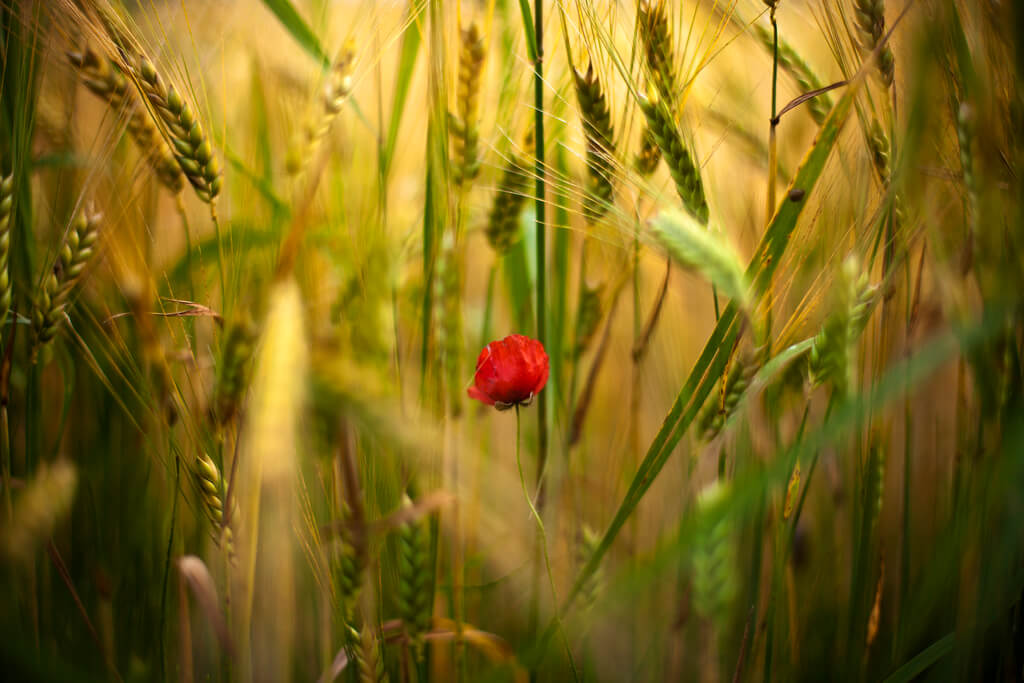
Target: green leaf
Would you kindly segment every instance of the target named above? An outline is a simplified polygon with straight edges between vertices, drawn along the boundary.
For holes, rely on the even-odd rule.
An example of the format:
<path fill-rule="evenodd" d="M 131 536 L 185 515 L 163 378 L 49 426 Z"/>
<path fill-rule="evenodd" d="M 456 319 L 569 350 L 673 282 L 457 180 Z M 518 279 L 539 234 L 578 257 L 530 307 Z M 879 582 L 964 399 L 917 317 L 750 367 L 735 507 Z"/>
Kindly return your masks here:
<path fill-rule="evenodd" d="M 272 12 L 291 35 L 304 49 L 326 69 L 330 67 L 330 59 L 322 47 L 318 39 L 309 26 L 304 20 L 290 0 L 263 0 L 264 5 Z"/>
<path fill-rule="evenodd" d="M 416 64 L 420 44 L 422 40 L 421 19 L 426 4 L 424 0 L 411 0 L 406 21 L 407 27 L 403 38 L 394 92 L 392 109 L 387 138 L 382 163 L 383 173 L 387 175 L 395 149 L 399 129 Z"/>

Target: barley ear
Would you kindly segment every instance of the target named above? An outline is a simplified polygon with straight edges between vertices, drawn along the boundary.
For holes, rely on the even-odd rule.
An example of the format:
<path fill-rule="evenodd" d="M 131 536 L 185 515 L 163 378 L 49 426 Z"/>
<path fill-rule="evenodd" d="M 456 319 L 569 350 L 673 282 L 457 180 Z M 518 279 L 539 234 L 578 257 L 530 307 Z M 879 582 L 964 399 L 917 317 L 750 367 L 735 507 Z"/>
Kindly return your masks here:
<path fill-rule="evenodd" d="M 749 310 L 749 288 L 742 264 L 734 250 L 718 234 L 706 229 L 690 214 L 673 210 L 667 210 L 658 215 L 652 222 L 651 227 L 654 237 L 682 267 L 698 272 L 716 286 L 720 292 L 735 300 L 742 310 Z"/>
<path fill-rule="evenodd" d="M 803 58 L 788 42 L 779 38 L 777 48 L 778 66 L 794 80 L 802 93 L 817 91 L 824 87 L 820 79 Z M 824 121 L 832 107 L 832 100 L 828 94 L 822 93 L 807 101 L 808 112 L 817 124 L 821 125 Z M 761 44 L 771 53 L 775 48 L 775 39 L 773 33 L 765 26 L 759 23 L 754 25 L 754 29 Z"/>
<path fill-rule="evenodd" d="M 459 253 L 455 246 L 454 236 L 450 233 L 445 233 L 437 261 L 437 275 L 435 279 L 436 299 L 440 304 L 441 316 L 439 331 L 439 347 L 447 396 L 448 413 L 453 417 L 461 415 L 463 398 L 465 394 L 460 364 L 462 355 L 463 331 L 463 321 L 460 303 L 463 279 Z"/>
<path fill-rule="evenodd" d="M 759 355 L 747 351 L 734 356 L 730 361 L 730 366 L 721 383 L 718 397 L 712 394 L 697 418 L 698 430 L 703 441 L 711 441 L 721 432 L 727 420 L 735 411 L 750 385 L 753 378 L 761 366 Z"/>
<path fill-rule="evenodd" d="M 9 266 L 11 239 L 11 219 L 13 203 L 13 175 L 8 175 L 0 179 L 0 331 L 2 329 L 12 304 L 13 287 L 10 277 Z"/>
<path fill-rule="evenodd" d="M 222 180 L 217 160 L 213 153 L 212 145 L 190 107 L 174 87 L 166 85 L 151 61 L 143 57 L 138 59 L 133 69 L 140 91 L 150 104 L 160 122 L 180 168 L 202 201 L 211 204 L 221 189 Z"/>

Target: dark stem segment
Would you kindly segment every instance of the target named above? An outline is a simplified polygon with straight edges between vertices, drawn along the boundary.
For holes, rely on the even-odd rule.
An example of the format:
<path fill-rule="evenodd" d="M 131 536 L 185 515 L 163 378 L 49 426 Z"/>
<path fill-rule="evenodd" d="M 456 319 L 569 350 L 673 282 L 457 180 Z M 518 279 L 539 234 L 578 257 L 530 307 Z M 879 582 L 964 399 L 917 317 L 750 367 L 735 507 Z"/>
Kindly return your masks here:
<path fill-rule="evenodd" d="M 547 349 L 546 300 L 546 246 L 545 217 L 546 203 L 545 162 L 544 114 L 543 99 L 543 31 L 542 0 L 534 0 L 534 26 L 536 41 L 536 59 L 534 65 L 535 142 L 535 188 L 536 288 L 537 336 L 542 345 Z M 544 506 L 545 494 L 543 475 L 546 467 L 548 439 L 547 404 L 546 396 L 542 391 L 538 396 L 538 455 L 537 464 L 538 508 L 542 510 Z"/>

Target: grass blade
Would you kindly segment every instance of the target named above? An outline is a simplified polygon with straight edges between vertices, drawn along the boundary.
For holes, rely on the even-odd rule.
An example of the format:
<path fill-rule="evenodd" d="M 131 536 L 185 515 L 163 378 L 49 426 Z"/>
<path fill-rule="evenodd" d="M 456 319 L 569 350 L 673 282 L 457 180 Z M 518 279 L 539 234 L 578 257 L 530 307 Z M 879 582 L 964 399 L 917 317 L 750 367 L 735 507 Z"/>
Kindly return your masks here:
<path fill-rule="evenodd" d="M 292 36 L 300 46 L 326 69 L 330 67 L 330 60 L 313 31 L 305 21 L 290 0 L 263 0 L 263 4 L 276 16 L 282 25 Z"/>

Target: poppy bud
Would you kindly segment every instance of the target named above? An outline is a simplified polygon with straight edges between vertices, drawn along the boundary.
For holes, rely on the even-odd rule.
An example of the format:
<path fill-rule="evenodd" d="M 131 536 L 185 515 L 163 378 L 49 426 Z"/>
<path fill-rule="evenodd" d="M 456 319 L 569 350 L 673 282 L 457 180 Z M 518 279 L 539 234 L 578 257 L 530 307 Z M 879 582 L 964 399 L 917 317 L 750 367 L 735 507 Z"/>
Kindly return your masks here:
<path fill-rule="evenodd" d="M 549 373 L 549 360 L 543 346 L 539 341 L 517 334 L 513 334 L 501 340 L 489 343 L 481 352 L 477 361 L 474 383 L 468 390 L 468 395 L 488 405 L 493 405 L 500 410 L 506 410 L 517 405 L 529 405 L 533 398 L 546 384 Z"/>

